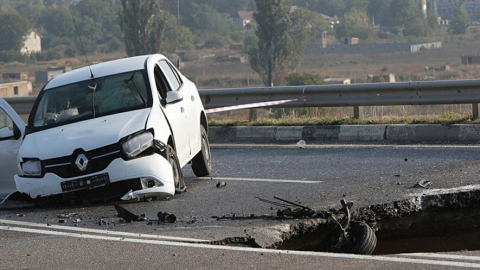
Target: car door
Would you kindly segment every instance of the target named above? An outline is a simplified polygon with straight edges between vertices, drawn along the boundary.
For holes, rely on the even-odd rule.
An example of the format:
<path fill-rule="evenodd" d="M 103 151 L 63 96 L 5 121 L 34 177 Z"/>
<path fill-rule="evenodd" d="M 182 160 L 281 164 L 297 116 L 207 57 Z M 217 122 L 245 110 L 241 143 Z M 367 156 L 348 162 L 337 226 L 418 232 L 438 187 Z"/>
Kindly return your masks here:
<path fill-rule="evenodd" d="M 0 98 L 0 203 L 10 194 L 16 190 L 14 179 L 14 175 L 19 173 L 19 168 L 17 164 L 17 158 L 19 149 L 21 144 L 25 129 L 25 125 L 24 122 L 9 104 L 4 99 Z"/>
<path fill-rule="evenodd" d="M 182 88 L 178 81 L 172 80 L 171 76 L 172 76 L 168 61 L 160 60 L 155 68 L 155 79 L 158 93 L 160 98 L 166 102 L 162 102 L 162 108 L 171 127 L 175 142 L 177 155 L 181 166 L 184 166 L 189 160 L 190 152 L 190 125 L 188 115 L 188 111 L 189 109 L 184 98 Z"/>

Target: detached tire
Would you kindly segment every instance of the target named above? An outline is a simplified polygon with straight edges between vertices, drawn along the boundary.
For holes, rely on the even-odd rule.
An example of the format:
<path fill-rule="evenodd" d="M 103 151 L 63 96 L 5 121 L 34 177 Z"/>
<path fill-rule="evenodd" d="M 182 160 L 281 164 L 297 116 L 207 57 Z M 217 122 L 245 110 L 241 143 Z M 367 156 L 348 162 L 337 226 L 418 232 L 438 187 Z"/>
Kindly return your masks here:
<path fill-rule="evenodd" d="M 194 173 L 197 177 L 201 177 L 206 176 L 211 174 L 212 170 L 212 164 L 210 147 L 208 138 L 208 134 L 203 126 L 201 126 L 201 149 L 192 160 L 192 169 Z"/>
<path fill-rule="evenodd" d="M 354 238 L 354 243 L 343 252 L 348 253 L 352 253 L 356 254 L 369 255 L 373 254 L 376 246 L 377 240 L 376 236 L 373 230 L 364 222 L 353 221 L 350 223 L 350 227 L 347 231 L 350 236 Z"/>
<path fill-rule="evenodd" d="M 336 229 L 328 233 L 322 240 L 317 247 L 316 251 L 326 252 L 343 253 L 350 253 L 364 255 L 370 255 L 373 253 L 376 246 L 377 240 L 376 236 L 373 230 L 364 222 L 353 221 L 350 222 L 350 226 L 347 230 L 347 234 L 351 237 L 351 241 L 343 246 L 338 248 L 335 247 L 339 241 L 340 233 L 341 229 L 337 227 Z"/>
<path fill-rule="evenodd" d="M 186 187 L 183 174 L 180 166 L 178 158 L 175 151 L 171 145 L 168 145 L 167 148 L 168 161 L 172 167 L 174 181 L 175 189 L 175 194 L 181 193 L 186 191 Z"/>

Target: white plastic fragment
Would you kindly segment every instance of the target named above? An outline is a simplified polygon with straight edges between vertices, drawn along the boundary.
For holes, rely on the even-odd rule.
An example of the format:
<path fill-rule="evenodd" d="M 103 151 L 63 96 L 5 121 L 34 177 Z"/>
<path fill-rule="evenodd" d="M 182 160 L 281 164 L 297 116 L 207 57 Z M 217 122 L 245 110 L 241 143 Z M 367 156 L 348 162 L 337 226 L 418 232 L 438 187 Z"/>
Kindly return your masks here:
<path fill-rule="evenodd" d="M 305 148 L 306 146 L 306 142 L 303 140 L 301 140 L 297 142 L 297 146 L 300 148 Z"/>

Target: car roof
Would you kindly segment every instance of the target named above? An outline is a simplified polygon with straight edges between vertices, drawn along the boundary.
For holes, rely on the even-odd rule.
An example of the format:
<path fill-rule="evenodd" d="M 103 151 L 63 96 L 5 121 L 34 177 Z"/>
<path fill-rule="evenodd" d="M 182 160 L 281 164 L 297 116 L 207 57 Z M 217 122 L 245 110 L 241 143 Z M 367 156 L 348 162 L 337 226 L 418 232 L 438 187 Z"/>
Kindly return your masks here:
<path fill-rule="evenodd" d="M 95 78 L 98 78 L 114 74 L 118 74 L 136 70 L 140 70 L 145 68 L 146 62 L 150 57 L 154 57 L 159 59 L 166 58 L 162 55 L 157 54 L 155 55 L 145 55 L 126 58 L 119 59 L 101 63 L 73 70 L 59 75 L 55 77 L 47 83 L 43 90 L 59 87 L 58 86 L 70 84 L 91 79 L 90 68 Z"/>

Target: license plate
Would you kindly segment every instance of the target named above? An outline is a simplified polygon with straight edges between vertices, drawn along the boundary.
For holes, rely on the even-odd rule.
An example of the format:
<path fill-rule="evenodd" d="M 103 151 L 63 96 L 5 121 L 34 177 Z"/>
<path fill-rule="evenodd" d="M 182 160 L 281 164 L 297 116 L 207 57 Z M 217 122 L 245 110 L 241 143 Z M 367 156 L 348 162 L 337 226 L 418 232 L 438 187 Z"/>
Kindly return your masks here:
<path fill-rule="evenodd" d="M 97 187 L 104 186 L 110 183 L 109 177 L 108 173 L 103 173 L 105 174 L 102 174 L 86 177 L 68 181 L 61 182 L 61 187 L 63 192 L 73 191 L 83 189 L 95 188 Z"/>

